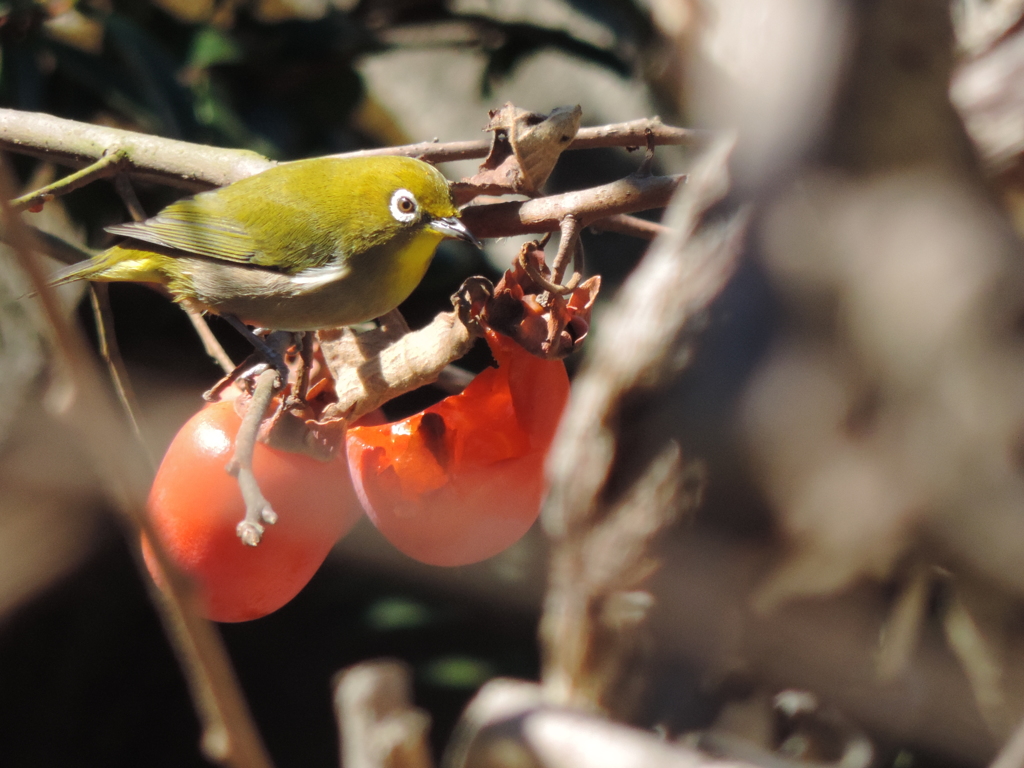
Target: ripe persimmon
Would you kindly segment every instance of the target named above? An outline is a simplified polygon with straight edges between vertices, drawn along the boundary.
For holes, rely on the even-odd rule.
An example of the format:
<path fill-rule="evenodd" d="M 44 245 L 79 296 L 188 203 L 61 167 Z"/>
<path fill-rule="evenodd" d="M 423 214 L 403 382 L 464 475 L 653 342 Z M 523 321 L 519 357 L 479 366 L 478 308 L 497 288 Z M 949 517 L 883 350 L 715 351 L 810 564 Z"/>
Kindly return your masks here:
<path fill-rule="evenodd" d="M 466 564 L 492 557 L 518 540 L 537 518 L 545 489 L 543 465 L 570 388 L 563 362 L 535 357 L 510 338 L 489 331 L 487 339 L 498 366 L 479 373 L 464 391 L 401 421 L 375 426 L 355 426 L 347 432 L 347 449 L 354 485 L 370 519 L 392 544 L 409 556 L 428 564 L 451 566 Z"/>
<path fill-rule="evenodd" d="M 282 451 L 257 442 L 253 458 L 253 471 L 263 493 L 279 517 L 254 548 L 241 543 L 235 528 L 246 514 L 238 482 L 226 470 L 241 421 L 231 401 L 207 404 L 180 429 L 169 447 L 158 470 L 149 496 L 148 509 L 154 528 L 171 560 L 198 583 L 207 617 L 215 621 L 236 622 L 263 617 L 289 602 L 313 576 L 337 540 L 355 524 L 362 512 L 346 468 L 344 452 L 331 461 L 320 461 L 306 455 Z M 152 574 L 156 575 L 152 551 L 144 538 L 143 552 Z"/>

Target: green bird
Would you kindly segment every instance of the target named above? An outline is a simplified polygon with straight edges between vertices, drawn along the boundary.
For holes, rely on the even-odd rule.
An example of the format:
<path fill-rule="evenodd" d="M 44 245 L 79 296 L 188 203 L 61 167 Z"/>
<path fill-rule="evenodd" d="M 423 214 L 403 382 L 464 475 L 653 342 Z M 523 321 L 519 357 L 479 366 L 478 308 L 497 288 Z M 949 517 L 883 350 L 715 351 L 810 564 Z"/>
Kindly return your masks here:
<path fill-rule="evenodd" d="M 376 318 L 397 307 L 421 281 L 441 239 L 452 237 L 480 245 L 460 220 L 447 181 L 435 167 L 412 158 L 384 156 L 361 158 L 318 158 L 281 164 L 227 186 L 175 202 L 150 219 L 106 228 L 127 240 L 87 260 L 63 269 L 50 280 L 53 286 L 80 280 L 155 283 L 165 286 L 175 301 L 190 309 L 214 313 L 265 329 L 298 332 L 348 326 Z"/>

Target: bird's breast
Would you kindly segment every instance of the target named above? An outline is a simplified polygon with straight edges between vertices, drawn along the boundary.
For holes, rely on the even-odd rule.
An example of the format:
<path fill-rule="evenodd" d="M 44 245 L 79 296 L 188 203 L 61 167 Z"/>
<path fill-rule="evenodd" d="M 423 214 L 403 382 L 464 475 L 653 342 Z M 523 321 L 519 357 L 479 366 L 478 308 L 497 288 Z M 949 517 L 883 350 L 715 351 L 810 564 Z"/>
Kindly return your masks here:
<path fill-rule="evenodd" d="M 274 270 L 188 257 L 181 257 L 181 277 L 168 286 L 177 297 L 194 301 L 218 314 L 230 314 L 254 326 L 287 331 L 308 331 L 352 325 L 374 319 L 397 307 L 413 290 L 423 277 L 441 237 L 428 229 L 406 238 L 396 238 L 388 243 L 352 256 L 344 256 L 329 265 L 309 269 L 290 275 Z"/>

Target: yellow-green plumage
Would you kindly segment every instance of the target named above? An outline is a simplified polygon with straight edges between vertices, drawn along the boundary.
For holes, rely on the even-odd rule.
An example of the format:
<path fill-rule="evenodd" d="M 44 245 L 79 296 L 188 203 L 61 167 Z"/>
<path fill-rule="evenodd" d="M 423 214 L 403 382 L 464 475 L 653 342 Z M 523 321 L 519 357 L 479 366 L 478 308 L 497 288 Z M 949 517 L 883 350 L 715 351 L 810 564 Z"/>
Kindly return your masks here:
<path fill-rule="evenodd" d="M 283 164 L 228 186 L 174 203 L 147 221 L 108 228 L 129 239 L 86 262 L 68 268 L 53 279 L 53 285 L 78 280 L 150 282 L 164 284 L 178 302 L 276 330 L 301 331 L 350 325 L 377 317 L 399 305 L 420 282 L 440 240 L 451 236 L 476 242 L 459 221 L 447 182 L 437 170 L 422 161 L 399 157 L 321 158 Z"/>

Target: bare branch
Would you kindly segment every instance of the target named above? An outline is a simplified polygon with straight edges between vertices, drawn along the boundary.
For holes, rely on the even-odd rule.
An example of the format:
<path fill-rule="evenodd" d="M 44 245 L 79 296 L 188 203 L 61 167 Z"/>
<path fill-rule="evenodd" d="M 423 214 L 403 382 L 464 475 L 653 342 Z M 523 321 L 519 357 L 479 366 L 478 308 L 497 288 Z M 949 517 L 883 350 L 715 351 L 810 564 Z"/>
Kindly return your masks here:
<path fill-rule="evenodd" d="M 578 379 L 551 456 L 558 458 L 551 465 L 552 489 L 545 515 L 545 527 L 558 540 L 584 522 L 607 477 L 613 452 L 612 415 L 622 394 L 632 387 L 651 383 L 653 370 L 677 358 L 666 349 L 676 342 L 676 335 L 695 320 L 725 284 L 735 267 L 744 220 L 739 217 L 724 227 L 712 228 L 703 238 L 690 242 L 705 210 L 724 195 L 729 184 L 726 166 L 731 143 L 724 143 L 713 149 L 690 179 L 686 194 L 680 197 L 672 215 L 672 236 L 656 244 L 623 288 L 615 305 L 609 310 L 604 326 L 610 330 L 593 341 L 590 361 Z M 664 182 L 664 176 L 635 180 L 636 184 Z"/>
<path fill-rule="evenodd" d="M 85 186 L 100 178 L 108 178 L 117 174 L 125 158 L 123 151 L 115 150 L 106 153 L 89 166 L 38 189 L 23 195 L 11 201 L 11 206 L 17 210 L 24 210 L 39 206 L 55 198 Z"/>
<path fill-rule="evenodd" d="M 738 658 L 749 678 L 771 689 L 796 686 L 817 692 L 846 715 L 888 743 L 909 743 L 931 752 L 946 754 L 966 765 L 984 765 L 992 758 L 1000 744 L 981 719 L 966 679 L 955 657 L 946 649 L 940 632 L 923 632 L 919 647 L 897 681 L 882 681 L 877 675 L 880 622 L 889 604 L 885 588 L 865 585 L 829 600 L 794 601 L 768 615 L 754 612 L 750 601 L 775 553 L 772 545 L 728 541 L 716 536 L 687 536 L 666 544 L 663 551 L 664 568 L 656 575 L 651 589 L 658 602 L 651 614 L 653 641 L 660 661 L 659 674 L 680 666 L 718 673 L 734 670 Z M 459 569 L 433 568 L 414 562 L 397 551 L 370 526 L 359 526 L 338 544 L 335 555 L 364 573 L 377 577 L 400 578 L 449 595 L 454 599 L 533 619 L 544 598 L 543 569 L 547 559 L 546 543 L 541 535 L 507 553 L 511 562 L 526 561 L 530 566 L 512 588 L 492 561 Z M 1007 673 L 1014 680 L 1024 675 L 1024 664 L 1018 655 Z"/>
<path fill-rule="evenodd" d="M 133 221 L 140 222 L 147 218 L 146 214 L 130 181 L 126 175 L 122 173 L 118 173 L 115 177 L 115 188 L 126 207 Z"/>
<path fill-rule="evenodd" d="M 88 166 L 113 151 L 123 151 L 128 172 L 133 176 L 195 190 L 224 185 L 271 167 L 275 163 L 248 150 L 217 148 L 65 119 L 45 114 L 0 108 L 0 148 L 77 168 Z M 645 146 L 649 132 L 654 143 L 660 145 L 692 144 L 707 139 L 708 133 L 664 125 L 656 118 L 581 129 L 568 149 L 581 149 L 616 146 Z M 435 163 L 486 157 L 490 145 L 489 140 L 443 143 L 431 142 L 346 153 L 335 156 L 346 157 L 400 155 L 420 158 Z"/>
<path fill-rule="evenodd" d="M 557 231 L 566 215 L 575 215 L 582 225 L 617 214 L 632 213 L 666 206 L 676 188 L 684 180 L 685 176 L 660 176 L 638 177 L 632 175 L 611 183 L 593 188 L 519 202 L 505 202 L 482 205 L 469 205 L 463 212 L 463 219 L 469 229 L 479 238 L 503 237 Z"/>
<path fill-rule="evenodd" d="M 552 265 L 552 282 L 560 284 L 570 259 L 575 255 L 581 228 L 578 218 L 574 215 L 564 217 L 560 225 L 561 238 L 555 260 Z M 576 273 L 582 277 L 581 270 Z"/>
<path fill-rule="evenodd" d="M 182 306 L 202 343 L 205 351 L 221 368 L 225 374 L 229 374 L 237 367 L 214 335 L 204 317 L 193 309 Z"/>
<path fill-rule="evenodd" d="M 639 238 L 651 240 L 668 232 L 668 228 L 659 223 L 625 214 L 617 214 L 594 221 L 590 226 L 594 230 L 598 232 L 613 232 Z"/>
<path fill-rule="evenodd" d="M 33 227 L 27 227 L 32 235 L 33 241 L 37 251 L 65 264 L 71 264 L 89 259 L 93 254 L 84 248 L 40 229 Z M 6 228 L 0 221 L 0 241 L 9 242 Z"/>
<path fill-rule="evenodd" d="M 105 155 L 118 151 L 124 152 L 125 167 L 131 175 L 192 190 L 224 185 L 271 167 L 274 163 L 250 151 L 217 148 L 65 119 L 46 114 L 0 108 L 0 149 L 36 157 L 76 168 L 91 165 Z"/>
<path fill-rule="evenodd" d="M 119 400 L 130 424 L 138 445 L 146 452 L 147 446 L 141 425 L 140 409 L 124 365 L 117 340 L 109 297 L 109 287 L 107 283 L 96 282 L 89 285 L 90 298 L 96 325 L 100 356 L 106 363 Z M 151 464 L 156 465 L 154 458 L 147 453 Z"/>
<path fill-rule="evenodd" d="M 689 145 L 707 141 L 711 135 L 707 132 L 664 125 L 657 117 L 604 126 L 580 128 L 567 150 L 589 149 L 607 147 L 641 147 L 647 144 L 648 131 L 655 145 Z M 340 156 L 366 156 L 399 155 L 415 157 L 434 163 L 482 158 L 486 156 L 490 148 L 490 140 L 482 140 L 444 143 L 425 142 L 397 147 L 390 147 L 346 153 Z"/>
<path fill-rule="evenodd" d="M 319 332 L 322 352 L 335 380 L 335 386 L 338 402 L 325 409 L 324 419 L 344 418 L 351 421 L 373 410 L 394 397 L 437 380 L 448 365 L 466 354 L 482 330 L 468 317 L 466 305 L 462 305 L 458 311 L 440 314 L 425 328 L 396 338 L 384 328 L 360 334 L 344 329 Z"/>

